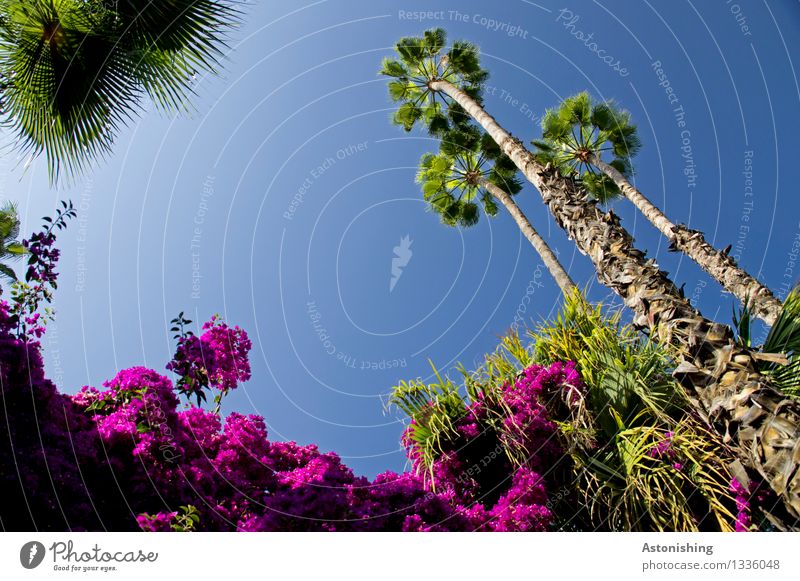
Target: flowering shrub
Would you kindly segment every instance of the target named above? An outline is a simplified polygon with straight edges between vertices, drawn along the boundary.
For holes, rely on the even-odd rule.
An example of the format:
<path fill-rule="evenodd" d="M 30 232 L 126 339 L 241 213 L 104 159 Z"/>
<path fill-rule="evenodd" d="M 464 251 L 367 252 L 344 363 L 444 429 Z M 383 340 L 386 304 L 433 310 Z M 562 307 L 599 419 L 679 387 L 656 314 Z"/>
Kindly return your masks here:
<path fill-rule="evenodd" d="M 523 370 L 513 382 L 505 382 L 495 389 L 491 385 L 476 392 L 471 402 L 465 403 L 448 382 L 437 385 L 403 384 L 395 394 L 395 401 L 411 415 L 412 420 L 403 437 L 415 474 L 422 475 L 429 490 L 450 495 L 471 519 L 473 528 L 498 531 L 547 530 L 553 521 L 546 490 L 546 481 L 540 474 L 547 474 L 563 455 L 556 436 L 557 428 L 540 400 L 555 393 L 570 400 L 572 392 L 583 390 L 583 384 L 573 362 L 557 362 L 548 366 L 532 365 Z"/>
<path fill-rule="evenodd" d="M 36 340 L 42 337 L 45 331 L 46 322 L 53 317 L 53 311 L 45 306 L 40 313 L 41 306 L 51 303 L 53 292 L 57 287 L 58 274 L 55 270 L 60 256 L 60 251 L 54 247 L 56 239 L 55 232 L 65 228 L 68 220 L 77 216 L 72 203 L 62 201 L 54 219 L 46 217 L 41 231 L 32 234 L 30 238 L 22 241 L 22 245 L 28 258 L 25 281 L 15 281 L 11 288 L 12 303 L 9 308 L 10 317 L 16 327 L 17 338 L 26 336 L 32 340 Z"/>
<path fill-rule="evenodd" d="M 180 332 L 176 336 L 178 343 L 177 349 L 172 361 L 168 363 L 167 369 L 176 373 L 179 377 L 176 387 L 181 394 L 197 398 L 198 405 L 206 399 L 206 390 L 210 388 L 218 391 L 215 397 L 217 406 L 228 392 L 238 387 L 239 383 L 250 379 L 251 373 L 248 354 L 252 346 L 246 332 L 238 327 L 230 328 L 218 315 L 202 325 L 203 333 L 198 337 L 184 327 L 191 322 L 183 318 L 182 312 L 173 322 L 173 331 Z"/>

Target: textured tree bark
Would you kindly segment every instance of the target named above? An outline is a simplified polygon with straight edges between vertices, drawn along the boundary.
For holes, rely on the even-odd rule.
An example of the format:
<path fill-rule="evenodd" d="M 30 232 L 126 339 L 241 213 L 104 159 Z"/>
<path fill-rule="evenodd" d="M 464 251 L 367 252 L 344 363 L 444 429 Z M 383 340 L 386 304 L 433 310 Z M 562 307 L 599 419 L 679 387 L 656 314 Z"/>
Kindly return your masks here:
<path fill-rule="evenodd" d="M 685 226 L 672 223 L 664 213 L 628 182 L 624 175 L 615 168 L 604 162 L 596 156 L 592 156 L 588 161 L 613 180 L 623 193 L 645 216 L 658 229 L 669 239 L 673 248 L 686 254 L 726 289 L 744 304 L 749 304 L 753 314 L 770 325 L 774 324 L 782 308 L 782 304 L 769 289 L 745 271 L 729 256 L 715 248 L 706 241 L 702 233 L 691 230 Z"/>
<path fill-rule="evenodd" d="M 565 293 L 577 288 L 575 284 L 560 262 L 555 254 L 543 238 L 538 233 L 510 195 L 505 190 L 483 178 L 478 182 L 483 187 L 504 206 L 511 215 L 524 235 L 540 256 L 543 262 L 561 289 Z"/>
<path fill-rule="evenodd" d="M 647 329 L 673 346 L 680 362 L 674 374 L 702 415 L 735 449 L 744 464 L 758 471 L 780 497 L 788 513 L 796 520 L 800 517 L 800 404 L 775 390 L 756 369 L 756 354 L 736 343 L 729 327 L 706 319 L 695 310 L 656 263 L 633 245 L 633 239 L 612 211 L 602 212 L 573 179 L 562 177 L 556 168 L 540 164 L 520 141 L 509 134 L 474 100 L 448 81 L 430 82 L 430 88 L 444 93 L 461 105 L 492 137 L 532 184 L 536 186 L 557 222 L 593 262 L 600 282 L 615 291 L 635 314 L 634 322 L 639 328 Z"/>

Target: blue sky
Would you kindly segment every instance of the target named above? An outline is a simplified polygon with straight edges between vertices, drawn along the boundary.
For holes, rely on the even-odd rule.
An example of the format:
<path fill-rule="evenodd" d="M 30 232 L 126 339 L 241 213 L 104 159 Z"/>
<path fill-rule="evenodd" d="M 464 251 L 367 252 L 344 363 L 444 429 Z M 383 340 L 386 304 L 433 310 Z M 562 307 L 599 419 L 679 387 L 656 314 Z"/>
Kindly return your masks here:
<path fill-rule="evenodd" d="M 800 5 L 796 2 L 538 2 L 344 1 L 299 2 L 286 0 L 249 3 L 242 27 L 233 33 L 222 77 L 198 79 L 194 115 L 170 119 L 146 105 L 142 117 L 119 135 L 113 154 L 73 185 L 50 188 L 44 163 L 35 160 L 27 170 L 8 152 L 0 161 L 0 194 L 18 202 L 27 232 L 63 198 L 72 198 L 81 213 L 58 241 L 63 253 L 56 319 L 44 342 L 49 375 L 67 392 L 103 382 L 124 366 L 146 365 L 162 371 L 173 350 L 167 323 L 181 310 L 200 323 L 216 313 L 248 330 L 253 341 L 253 379 L 228 398 L 225 410 L 264 415 L 272 438 L 312 442 L 341 454 L 357 472 L 368 475 L 405 466 L 398 415 L 385 407 L 386 394 L 398 380 L 430 376 L 429 358 L 441 369 L 477 363 L 518 316 L 537 322 L 558 309 L 558 290 L 509 217 L 502 215 L 465 231 L 445 228 L 425 207 L 414 179 L 416 162 L 436 145 L 421 133 L 406 134 L 389 123 L 391 104 L 377 69 L 397 38 L 435 26 L 480 45 L 490 71 L 485 105 L 507 129 L 526 141 L 539 136 L 537 118 L 562 98 L 584 89 L 631 109 L 645 147 L 636 160 L 636 184 L 674 220 L 703 231 L 719 248 L 731 244 L 742 265 L 782 296 L 800 273 L 793 260 L 800 228 L 795 176 L 800 93 L 795 65 L 800 62 Z M 613 206 L 636 238 L 709 317 L 729 322 L 733 301 L 691 262 L 667 251 L 663 238 L 624 201 Z M 518 195 L 518 204 L 559 253 L 573 278 L 596 300 L 609 299 L 608 291 L 594 281 L 593 268 L 553 222 L 530 185 Z M 406 257 L 392 289 L 394 248 Z"/>

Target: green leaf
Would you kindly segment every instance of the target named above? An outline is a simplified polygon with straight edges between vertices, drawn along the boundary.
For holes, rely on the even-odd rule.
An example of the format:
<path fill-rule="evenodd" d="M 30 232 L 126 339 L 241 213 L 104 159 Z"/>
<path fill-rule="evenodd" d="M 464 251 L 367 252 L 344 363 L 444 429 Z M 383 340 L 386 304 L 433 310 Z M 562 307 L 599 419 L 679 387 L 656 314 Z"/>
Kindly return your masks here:
<path fill-rule="evenodd" d="M 438 54 L 444 47 L 446 43 L 446 32 L 441 28 L 426 30 L 423 35 L 425 46 L 429 55 L 434 56 Z"/>
<path fill-rule="evenodd" d="M 390 96 L 393 101 L 400 101 L 407 98 L 409 86 L 407 81 L 393 81 L 388 84 L 389 92 Z"/>
<path fill-rule="evenodd" d="M 404 79 L 408 77 L 408 73 L 403 64 L 396 60 L 387 58 L 383 58 L 380 74 L 387 76 Z"/>
<path fill-rule="evenodd" d="M 426 55 L 426 48 L 424 40 L 418 37 L 407 37 L 399 40 L 396 46 L 396 50 L 405 66 L 415 69 L 419 67 Z"/>
<path fill-rule="evenodd" d="M 411 132 L 415 124 L 422 116 L 422 110 L 412 103 L 404 103 L 394 115 L 394 123 L 403 127 L 405 131 Z"/>
<path fill-rule="evenodd" d="M 443 191 L 444 187 L 443 182 L 439 181 L 428 181 L 423 184 L 422 189 L 425 199 L 428 200 L 435 196 L 437 194 Z"/>
<path fill-rule="evenodd" d="M 476 75 L 480 75 L 481 71 L 480 66 L 479 52 L 476 46 L 468 42 L 462 41 L 455 41 L 451 49 L 448 54 L 449 60 L 449 65 L 454 72 L 465 76 Z"/>
<path fill-rule="evenodd" d="M 13 269 L 8 266 L 4 264 L 0 263 L 0 275 L 12 281 L 18 281 L 16 274 Z"/>

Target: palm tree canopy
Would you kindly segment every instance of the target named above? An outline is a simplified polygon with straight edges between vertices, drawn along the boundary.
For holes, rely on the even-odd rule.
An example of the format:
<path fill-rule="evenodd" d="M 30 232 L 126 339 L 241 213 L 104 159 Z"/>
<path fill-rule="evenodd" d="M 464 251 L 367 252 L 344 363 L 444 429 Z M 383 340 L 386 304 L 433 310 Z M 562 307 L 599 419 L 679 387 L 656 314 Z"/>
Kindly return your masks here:
<path fill-rule="evenodd" d="M 447 225 L 467 227 L 475 225 L 480 217 L 479 202 L 487 216 L 494 217 L 498 212 L 498 207 L 492 195 L 485 187 L 484 180 L 496 185 L 511 195 L 518 193 L 523 187 L 517 176 L 517 168 L 509 158 L 501 153 L 492 140 L 472 125 L 461 125 L 443 134 L 438 154 L 427 153 L 422 157 L 416 180 L 421 184 L 424 198 Z"/>
<path fill-rule="evenodd" d="M 620 196 L 621 192 L 613 180 L 595 168 L 591 162 L 593 155 L 601 159 L 610 155 L 612 159 L 608 163 L 628 178 L 632 173 L 631 159 L 638 153 L 641 146 L 635 127 L 631 122 L 630 113 L 617 108 L 613 102 L 594 103 L 587 91 L 564 99 L 559 108 L 547 110 L 542 120 L 542 139 L 533 142 L 538 151 L 537 157 L 544 163 L 554 163 L 565 175 L 572 174 L 578 176 L 591 196 L 604 203 Z"/>
<path fill-rule="evenodd" d="M 224 32 L 235 20 L 235 13 L 226 0 L 162 0 L 158 2 L 147 0 L 0 0 L 0 93 L 2 97 L 2 122 L 16 133 L 19 150 L 35 155 L 45 152 L 52 180 L 62 171 L 74 176 L 84 170 L 90 161 L 107 154 L 120 127 L 136 114 L 142 96 L 147 95 L 159 106 L 167 110 L 186 109 L 193 76 L 198 72 L 213 71 L 219 57 Z"/>
<path fill-rule="evenodd" d="M 401 105 L 393 116 L 393 122 L 410 132 L 418 121 L 422 121 L 432 135 L 441 136 L 450 130 L 467 123 L 469 118 L 465 111 L 448 97 L 430 89 L 429 83 L 438 80 L 446 80 L 458 86 L 473 98 L 480 101 L 483 84 L 489 75 L 480 67 L 479 52 L 476 46 L 468 42 L 456 41 L 445 53 L 446 33 L 442 28 L 425 31 L 421 37 L 408 37 L 400 39 L 395 47 L 398 59 L 385 58 L 380 73 L 393 79 L 388 85 L 390 97 Z"/>
<path fill-rule="evenodd" d="M 14 282 L 18 279 L 14 271 L 6 262 L 22 257 L 26 254 L 26 250 L 22 243 L 17 240 L 20 230 L 20 224 L 15 204 L 9 202 L 0 207 L 0 277 Z"/>

